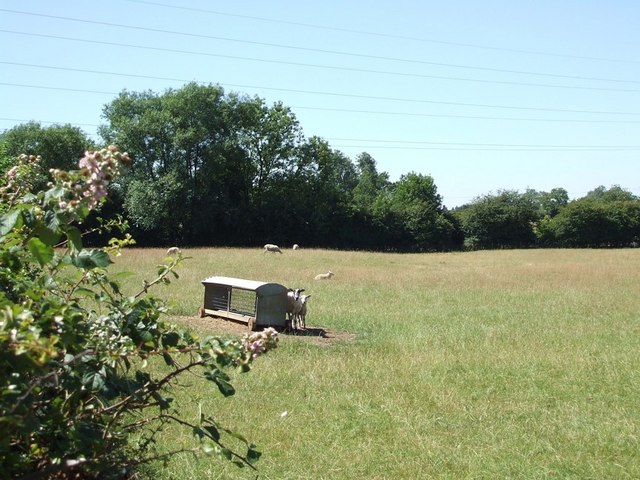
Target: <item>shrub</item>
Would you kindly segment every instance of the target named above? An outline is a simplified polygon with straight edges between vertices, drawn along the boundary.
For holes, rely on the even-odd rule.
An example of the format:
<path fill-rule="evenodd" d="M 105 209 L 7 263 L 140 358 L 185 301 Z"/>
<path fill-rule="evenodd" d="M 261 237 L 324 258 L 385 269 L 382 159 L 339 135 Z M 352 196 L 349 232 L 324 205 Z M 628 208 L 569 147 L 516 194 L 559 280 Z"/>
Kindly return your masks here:
<path fill-rule="evenodd" d="M 23 156 L 5 174 L 0 211 L 0 433 L 0 478 L 127 478 L 139 468 L 161 458 L 154 446 L 154 437 L 167 423 L 176 423 L 192 430 L 197 442 L 192 450 L 220 456 L 239 465 L 252 467 L 260 455 L 255 446 L 239 435 L 224 428 L 203 412 L 196 423 L 187 422 L 167 393 L 181 375 L 196 370 L 227 397 L 235 392 L 226 370 L 234 367 L 246 372 L 255 358 L 277 345 L 277 333 L 271 329 L 238 339 L 200 338 L 166 323 L 162 318 L 165 304 L 147 293 L 153 286 L 177 280 L 176 268 L 186 259 L 178 248 L 171 248 L 158 268 L 156 278 L 144 282 L 139 292 L 126 296 L 108 267 L 121 248 L 133 242 L 128 234 L 101 248 L 84 248 L 82 227 L 92 212 L 97 211 L 107 195 L 109 185 L 130 159 L 113 147 L 85 154 L 76 171 L 53 170 L 46 191 L 31 191 L 42 174 L 38 158 Z M 152 374 L 144 367 L 155 358 L 162 359 L 168 367 L 164 374 Z M 247 449 L 237 453 L 226 446 L 226 434 L 243 442 Z M 123 234 L 127 225 L 116 219 L 101 223 L 98 228 L 118 228 Z M 138 444 L 130 441 L 132 432 L 141 434 Z M 183 450 L 176 450 L 163 454 L 163 458 Z"/>

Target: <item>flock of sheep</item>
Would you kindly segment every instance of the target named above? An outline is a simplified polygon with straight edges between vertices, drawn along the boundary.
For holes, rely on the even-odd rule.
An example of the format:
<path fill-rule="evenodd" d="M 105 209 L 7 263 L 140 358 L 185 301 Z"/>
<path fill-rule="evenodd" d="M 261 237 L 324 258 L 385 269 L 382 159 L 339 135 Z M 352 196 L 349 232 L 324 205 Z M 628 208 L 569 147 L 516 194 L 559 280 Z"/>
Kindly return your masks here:
<path fill-rule="evenodd" d="M 287 299 L 287 315 L 292 329 L 296 330 L 302 328 L 306 328 L 306 324 L 307 304 L 311 294 L 301 294 L 305 289 L 297 289 L 289 289 Z M 265 244 L 263 248 L 263 253 L 278 253 L 282 254 L 282 251 L 278 245 L 272 244 Z M 314 277 L 315 280 L 326 280 L 332 278 L 335 274 L 331 271 L 319 274 Z M 292 249 L 297 250 L 300 248 L 298 244 L 294 244 Z"/>

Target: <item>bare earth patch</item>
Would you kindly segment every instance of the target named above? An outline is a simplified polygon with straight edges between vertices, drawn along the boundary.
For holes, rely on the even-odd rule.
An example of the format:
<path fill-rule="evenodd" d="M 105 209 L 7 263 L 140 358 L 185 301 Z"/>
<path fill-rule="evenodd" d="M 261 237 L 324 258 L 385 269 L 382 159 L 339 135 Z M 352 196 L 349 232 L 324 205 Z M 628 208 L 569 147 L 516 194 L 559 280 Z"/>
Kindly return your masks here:
<path fill-rule="evenodd" d="M 171 316 L 171 320 L 182 324 L 192 328 L 202 334 L 225 335 L 230 335 L 241 336 L 249 331 L 245 323 L 228 320 L 216 317 L 206 316 L 202 318 L 198 316 Z M 338 332 L 320 327 L 316 326 L 307 326 L 307 329 L 295 331 L 282 329 L 277 329 L 280 337 L 281 342 L 290 339 L 299 339 L 323 346 L 328 346 L 341 341 L 353 341 L 357 337 L 353 334 L 348 332 Z"/>

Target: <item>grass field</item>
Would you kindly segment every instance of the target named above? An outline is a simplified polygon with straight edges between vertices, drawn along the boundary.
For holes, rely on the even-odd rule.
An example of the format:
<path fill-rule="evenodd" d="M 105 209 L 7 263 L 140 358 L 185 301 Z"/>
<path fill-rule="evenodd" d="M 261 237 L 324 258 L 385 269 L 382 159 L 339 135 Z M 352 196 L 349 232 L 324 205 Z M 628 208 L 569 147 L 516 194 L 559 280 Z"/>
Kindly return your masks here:
<path fill-rule="evenodd" d="M 435 254 L 393 254 L 308 250 L 265 255 L 258 249 L 195 249 L 184 251 L 190 258 L 179 270 L 180 280 L 153 293 L 170 300 L 172 316 L 194 316 L 205 292 L 200 280 L 215 274 L 282 283 L 291 287 L 303 287 L 312 295 L 306 324 L 352 335 L 324 345 L 303 337 L 283 335 L 278 349 L 259 359 L 251 373 L 233 375 L 236 396 L 224 400 L 207 384 L 194 380 L 176 398 L 179 403 L 199 402 L 229 427 L 251 439 L 263 453 L 257 472 L 262 479 L 573 478 L 577 479 L 640 478 L 640 250 L 533 250 Z M 256 473 L 209 458 L 185 456 L 173 459 L 155 478 L 255 478 Z M 131 291 L 153 276 L 155 263 L 163 257 L 164 250 L 131 249 L 116 260 L 115 269 L 136 272 L 125 284 Z M 170 448 L 190 440 L 189 432 L 167 431 L 160 440 Z M 312 277 L 329 269 L 337 274 L 330 281 L 314 282 Z"/>

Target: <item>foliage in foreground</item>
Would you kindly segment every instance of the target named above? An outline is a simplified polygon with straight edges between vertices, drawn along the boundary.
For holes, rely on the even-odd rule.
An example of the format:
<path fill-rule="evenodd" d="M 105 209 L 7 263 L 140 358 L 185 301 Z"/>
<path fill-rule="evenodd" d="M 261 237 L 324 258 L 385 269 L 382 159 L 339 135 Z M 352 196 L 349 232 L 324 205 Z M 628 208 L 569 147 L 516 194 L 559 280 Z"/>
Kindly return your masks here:
<path fill-rule="evenodd" d="M 203 413 L 188 416 L 179 412 L 168 395 L 180 376 L 195 372 L 215 384 L 224 397 L 235 394 L 225 369 L 248 371 L 254 358 L 278 345 L 275 330 L 247 335 L 241 339 L 227 340 L 216 337 L 200 338 L 166 323 L 160 318 L 165 308 L 161 301 L 147 294 L 155 284 L 166 284 L 178 276 L 175 269 L 185 259 L 178 248 L 169 249 L 152 281 L 145 281 L 137 294 L 127 295 L 121 290 L 117 277 L 106 270 L 121 247 L 132 242 L 131 238 L 112 239 L 107 247 L 87 249 L 83 245 L 82 223 L 103 203 L 109 184 L 130 160 L 113 147 L 97 152 L 87 152 L 76 171 L 51 170 L 52 180 L 45 191 L 34 190 L 44 177 L 37 158 L 24 156 L 6 174 L 0 193 L 2 200 L 0 214 L 0 478 L 127 478 L 141 466 L 185 450 L 171 451 L 160 456 L 155 450 L 155 436 L 169 423 L 190 429 L 198 441 L 192 451 L 218 455 L 239 465 L 252 467 L 260 455 L 255 446 L 238 434 L 222 427 L 214 418 Z M 169 368 L 165 374 L 153 375 L 144 367 L 155 358 L 162 358 Z M 243 452 L 227 448 L 230 437 L 246 446 Z M 104 223 L 101 227 L 126 227 L 118 221 Z M 133 432 L 140 441 L 131 441 Z"/>

